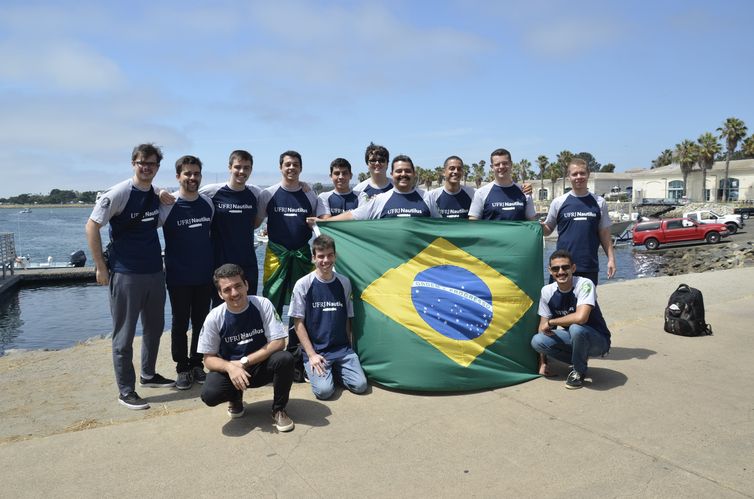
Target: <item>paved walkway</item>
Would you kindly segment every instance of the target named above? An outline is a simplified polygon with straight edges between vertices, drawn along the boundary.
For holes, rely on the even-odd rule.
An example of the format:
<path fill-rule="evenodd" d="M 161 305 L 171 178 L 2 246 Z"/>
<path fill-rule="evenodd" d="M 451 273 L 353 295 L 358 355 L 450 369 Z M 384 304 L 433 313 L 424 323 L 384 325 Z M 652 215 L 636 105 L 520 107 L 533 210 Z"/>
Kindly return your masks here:
<path fill-rule="evenodd" d="M 624 497 L 754 497 L 754 370 L 750 357 L 754 347 L 754 267 L 711 273 L 610 283 L 599 287 L 600 302 L 614 334 L 610 356 L 590 362 L 591 383 L 575 392 L 562 388 L 566 367 L 554 363 L 560 379 L 541 379 L 508 388 L 455 395 L 404 394 L 375 387 L 364 397 L 345 393 L 328 402 L 315 401 L 307 385 L 294 385 L 289 411 L 298 426 L 292 433 L 276 434 L 269 418 L 271 389 L 265 388 L 246 394 L 247 416 L 230 422 L 223 407 L 205 408 L 196 398 L 198 387 L 184 393 L 166 389 L 140 390 L 154 406 L 150 411 L 127 411 L 116 404 L 107 341 L 98 341 L 59 352 L 34 352 L 0 357 L 0 466 L 3 497 L 35 497 L 51 493 L 61 497 L 149 496 L 153 497 L 258 496 L 311 497 L 345 496 Z M 663 332 L 661 316 L 668 296 L 681 281 L 702 289 L 714 337 L 678 338 Z M 158 365 L 168 375 L 169 347 L 165 335 Z"/>

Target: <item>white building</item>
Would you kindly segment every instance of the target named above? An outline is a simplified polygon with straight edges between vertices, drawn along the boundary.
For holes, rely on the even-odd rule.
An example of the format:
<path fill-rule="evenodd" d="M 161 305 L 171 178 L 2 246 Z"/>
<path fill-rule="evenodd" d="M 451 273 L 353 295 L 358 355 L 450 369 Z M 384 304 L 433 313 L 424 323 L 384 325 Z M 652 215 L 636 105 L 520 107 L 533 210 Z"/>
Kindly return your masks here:
<path fill-rule="evenodd" d="M 707 173 L 703 200 L 702 195 L 702 173 L 697 164 L 688 175 L 686 188 L 684 192 L 683 176 L 679 164 L 673 164 L 657 168 L 630 172 L 633 179 L 633 202 L 640 202 L 644 198 L 680 199 L 685 196 L 689 201 L 721 201 L 723 197 L 723 187 L 725 175 L 725 161 L 717 161 Z M 729 201 L 754 200 L 754 159 L 730 161 L 729 174 Z"/>
<path fill-rule="evenodd" d="M 632 183 L 633 175 L 627 172 L 616 173 L 598 172 L 592 172 L 589 176 L 588 185 L 589 191 L 604 197 L 608 193 L 617 191 L 630 193 L 632 189 Z M 544 187 L 539 179 L 534 179 L 528 181 L 532 183 L 533 189 L 533 198 L 540 201 L 551 200 L 564 193 L 563 186 L 563 180 L 561 176 L 555 183 L 548 179 L 544 179 Z M 565 187 L 565 193 L 571 190 L 570 182 L 566 178 Z"/>

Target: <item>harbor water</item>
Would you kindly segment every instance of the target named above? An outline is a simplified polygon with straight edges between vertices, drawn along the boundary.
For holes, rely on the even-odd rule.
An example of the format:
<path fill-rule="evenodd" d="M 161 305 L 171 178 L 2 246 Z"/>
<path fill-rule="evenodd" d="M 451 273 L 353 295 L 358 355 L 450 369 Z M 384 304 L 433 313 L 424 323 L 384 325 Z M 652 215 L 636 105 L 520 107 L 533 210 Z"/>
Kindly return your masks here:
<path fill-rule="evenodd" d="M 57 349 L 69 347 L 91 338 L 109 335 L 112 327 L 109 311 L 107 288 L 93 284 L 78 284 L 23 287 L 0 298 L 0 356 L 10 349 Z M 0 208 L 0 232 L 14 233 L 17 254 L 27 256 L 32 263 L 46 262 L 50 256 L 54 262 L 67 262 L 71 253 L 81 248 L 87 255 L 87 265 L 92 265 L 83 228 L 92 208 L 73 207 L 69 208 L 32 208 L 31 213 L 20 213 L 20 209 Z M 655 258 L 633 250 L 630 244 L 616 247 L 617 273 L 615 280 L 632 279 L 651 274 Z M 169 300 L 165 302 L 165 330 L 169 329 L 171 317 Z M 554 249 L 555 241 L 547 239 L 544 250 L 545 259 Z M 264 245 L 256 249 L 259 262 L 263 261 Z M 102 240 L 108 241 L 107 228 L 102 229 Z M 601 268 L 606 269 L 606 258 L 601 253 Z M 601 284 L 607 283 L 603 272 Z"/>

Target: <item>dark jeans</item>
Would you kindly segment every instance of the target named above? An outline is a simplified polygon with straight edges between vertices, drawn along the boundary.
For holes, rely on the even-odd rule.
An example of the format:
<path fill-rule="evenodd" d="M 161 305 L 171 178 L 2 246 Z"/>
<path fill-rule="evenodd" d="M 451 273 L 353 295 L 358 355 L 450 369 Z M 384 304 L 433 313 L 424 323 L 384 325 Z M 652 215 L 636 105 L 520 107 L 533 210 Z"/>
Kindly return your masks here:
<path fill-rule="evenodd" d="M 288 351 L 279 351 L 274 353 L 266 360 L 247 369 L 251 377 L 250 388 L 257 388 L 272 382 L 274 391 L 272 411 L 284 410 L 289 400 L 289 394 L 293 378 L 293 357 Z M 201 397 L 204 403 L 212 407 L 224 402 L 236 401 L 244 394 L 234 386 L 226 372 L 210 372 L 207 377 L 202 389 Z"/>
<path fill-rule="evenodd" d="M 211 298 L 215 287 L 211 284 L 202 285 L 168 286 L 168 290 L 172 311 L 171 344 L 172 357 L 176 365 L 176 372 L 186 372 L 195 367 L 202 367 L 202 354 L 197 353 L 198 338 L 205 319 L 210 309 Z M 191 344 L 189 350 L 187 338 L 189 322 L 190 320 L 192 328 Z"/>

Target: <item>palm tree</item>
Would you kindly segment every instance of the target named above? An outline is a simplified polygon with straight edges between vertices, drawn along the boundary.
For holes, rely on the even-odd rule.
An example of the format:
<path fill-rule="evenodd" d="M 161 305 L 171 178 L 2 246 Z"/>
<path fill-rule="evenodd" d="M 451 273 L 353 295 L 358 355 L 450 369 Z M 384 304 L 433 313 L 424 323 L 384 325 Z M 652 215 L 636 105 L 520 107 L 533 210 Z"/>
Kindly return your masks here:
<path fill-rule="evenodd" d="M 698 146 L 692 141 L 687 139 L 675 146 L 674 159 L 680 166 L 683 177 L 683 193 L 685 197 L 687 194 L 687 178 L 698 158 Z"/>
<path fill-rule="evenodd" d="M 716 136 L 709 132 L 706 132 L 697 139 L 698 147 L 698 162 L 702 172 L 702 188 L 701 201 L 706 201 L 706 182 L 707 170 L 711 169 L 714 163 L 714 158 L 721 152 L 721 147 Z"/>
<path fill-rule="evenodd" d="M 553 163 L 549 165 L 547 173 L 546 173 L 549 177 L 551 181 L 552 187 L 552 199 L 556 198 L 555 197 L 555 186 L 556 182 L 560 176 L 560 169 L 558 163 Z"/>
<path fill-rule="evenodd" d="M 570 163 L 574 156 L 573 153 L 568 150 L 562 150 L 557 156 L 557 163 L 559 164 L 563 177 L 563 193 L 567 192 L 566 191 L 566 182 L 567 170 Z"/>
<path fill-rule="evenodd" d="M 519 166 L 521 174 L 520 176 L 522 182 L 526 182 L 531 172 L 531 166 L 532 166 L 530 161 L 526 159 L 522 159 L 519 163 Z"/>
<path fill-rule="evenodd" d="M 739 141 L 745 137 L 747 132 L 747 128 L 743 121 L 734 117 L 730 117 L 724 122 L 723 126 L 716 129 L 720 134 L 720 138 L 725 140 L 727 148 L 726 162 L 723 191 L 723 201 L 727 202 L 729 195 L 728 183 L 729 175 L 729 165 L 731 157 Z"/>
<path fill-rule="evenodd" d="M 357 177 L 359 182 L 362 182 L 368 179 L 369 177 L 369 175 L 365 172 L 360 172 Z"/>
<path fill-rule="evenodd" d="M 742 146 L 742 151 L 746 157 L 754 157 L 754 135 L 747 138 L 743 141 Z"/>
<path fill-rule="evenodd" d="M 541 191 L 544 191 L 544 181 L 545 173 L 548 167 L 549 163 L 549 159 L 544 155 L 540 155 L 537 159 L 537 163 L 539 167 L 540 171 Z M 539 198 L 539 196 L 536 197 Z"/>
<path fill-rule="evenodd" d="M 439 186 L 443 186 L 444 176 L 444 167 L 442 166 L 437 166 L 434 170 L 434 175 L 437 180 Z"/>
<path fill-rule="evenodd" d="M 480 188 L 483 179 L 485 175 L 485 169 L 484 167 L 486 163 L 485 160 L 480 160 L 479 163 L 472 163 L 473 174 L 475 182 L 476 188 Z"/>
<path fill-rule="evenodd" d="M 652 169 L 671 164 L 673 161 L 673 152 L 669 149 L 665 149 L 656 159 L 652 161 Z"/>
<path fill-rule="evenodd" d="M 464 163 L 463 166 L 463 173 L 464 185 L 466 185 L 468 178 L 470 174 L 470 167 L 469 165 Z"/>

